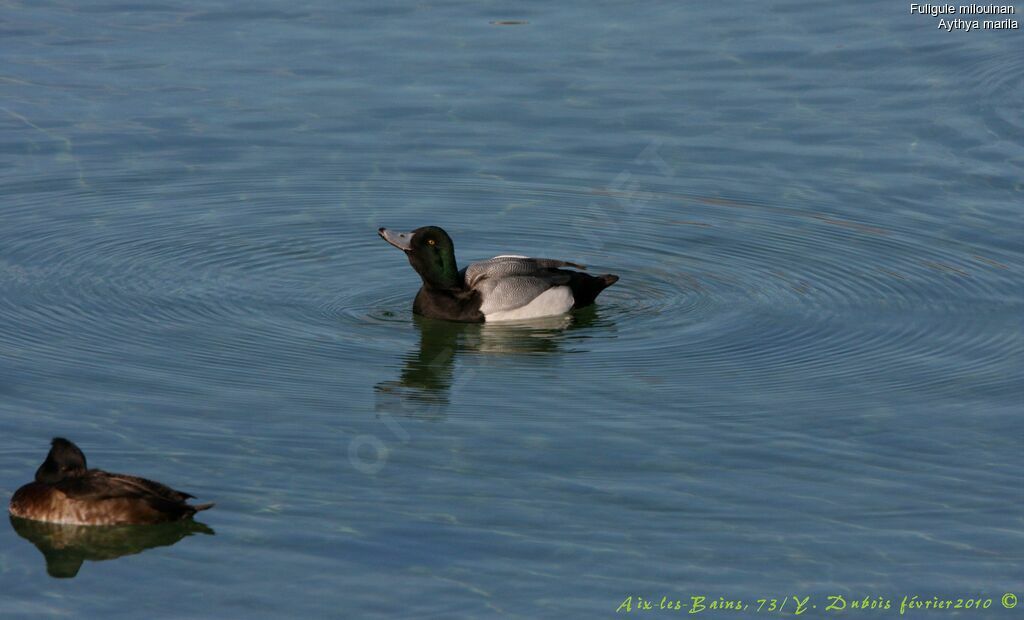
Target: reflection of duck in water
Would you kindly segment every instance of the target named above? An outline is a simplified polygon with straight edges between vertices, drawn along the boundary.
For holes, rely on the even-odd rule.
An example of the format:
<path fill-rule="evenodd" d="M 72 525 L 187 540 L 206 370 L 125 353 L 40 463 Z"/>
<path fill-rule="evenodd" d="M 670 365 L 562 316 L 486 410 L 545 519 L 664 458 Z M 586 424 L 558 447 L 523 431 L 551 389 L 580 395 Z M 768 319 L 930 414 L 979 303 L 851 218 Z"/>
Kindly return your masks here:
<path fill-rule="evenodd" d="M 142 526 L 135 525 L 99 526 L 70 525 L 29 520 L 11 516 L 10 521 L 17 534 L 33 543 L 45 557 L 48 575 L 57 578 L 71 578 L 76 576 L 84 560 L 97 561 L 115 559 L 122 556 L 140 553 L 150 548 L 171 545 L 195 533 L 214 534 L 213 530 L 203 524 L 191 520 Z"/>
<path fill-rule="evenodd" d="M 210 508 L 213 504 L 189 505 L 187 501 L 192 495 L 172 489 L 160 483 L 138 477 L 87 468 L 85 456 L 75 444 L 63 438 L 54 438 L 46 459 L 36 472 L 35 481 L 18 488 L 10 502 L 9 511 L 12 516 L 41 521 L 77 525 L 150 524 L 184 520 L 192 517 L 196 512 Z"/>
<path fill-rule="evenodd" d="M 556 354 L 574 330 L 592 325 L 598 317 L 593 307 L 571 315 L 561 315 L 519 323 L 471 324 L 436 320 L 415 315 L 414 323 L 419 333 L 419 345 L 404 356 L 400 377 L 396 380 L 384 381 L 375 386 L 377 397 L 377 410 L 415 417 L 436 417 L 438 410 L 449 405 L 448 395 L 453 384 L 466 378 L 455 381 L 455 361 L 459 353 L 498 355 Z"/>
<path fill-rule="evenodd" d="M 460 271 L 456 263 L 453 243 L 445 231 L 439 227 L 426 226 L 404 234 L 380 227 L 379 235 L 390 244 L 402 250 L 424 282 L 412 305 L 414 313 L 432 318 L 465 322 L 513 321 L 558 315 L 592 304 L 600 293 L 620 278 L 611 274 L 596 276 L 566 268 L 583 269 L 582 265 L 565 261 L 512 255 L 504 255 L 471 264 Z"/>

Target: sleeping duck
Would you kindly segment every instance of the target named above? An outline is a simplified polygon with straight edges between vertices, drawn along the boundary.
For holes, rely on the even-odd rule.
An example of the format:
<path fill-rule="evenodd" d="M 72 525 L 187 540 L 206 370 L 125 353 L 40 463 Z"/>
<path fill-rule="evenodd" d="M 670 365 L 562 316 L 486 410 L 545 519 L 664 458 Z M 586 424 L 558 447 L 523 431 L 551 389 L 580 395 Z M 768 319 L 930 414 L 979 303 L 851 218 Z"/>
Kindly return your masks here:
<path fill-rule="evenodd" d="M 405 252 L 412 266 L 421 277 L 423 284 L 414 301 L 413 313 L 433 318 L 466 322 L 515 321 L 562 314 L 593 303 L 600 292 L 617 281 L 619 276 L 608 274 L 597 276 L 564 268 L 584 269 L 583 265 L 559 260 L 503 255 L 471 264 L 461 270 L 457 268 L 453 244 L 447 233 L 439 227 L 426 226 L 404 234 L 380 227 L 379 235 L 390 244 Z"/>
<path fill-rule="evenodd" d="M 9 511 L 12 516 L 46 522 L 80 525 L 150 524 L 182 520 L 192 517 L 196 512 L 211 508 L 214 504 L 189 505 L 185 501 L 193 496 L 144 478 L 87 468 L 85 456 L 75 444 L 63 438 L 54 438 L 46 459 L 36 472 L 34 481 L 19 488 L 10 500 Z"/>

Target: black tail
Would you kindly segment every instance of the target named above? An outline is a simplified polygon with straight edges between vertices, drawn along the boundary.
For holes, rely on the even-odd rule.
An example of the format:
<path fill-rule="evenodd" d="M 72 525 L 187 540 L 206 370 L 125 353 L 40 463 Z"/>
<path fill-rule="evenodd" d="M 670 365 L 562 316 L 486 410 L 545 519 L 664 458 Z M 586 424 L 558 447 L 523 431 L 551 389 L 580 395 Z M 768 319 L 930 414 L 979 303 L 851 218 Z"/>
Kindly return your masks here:
<path fill-rule="evenodd" d="M 597 276 L 579 272 L 573 272 L 572 277 L 569 284 L 573 294 L 574 300 L 573 309 L 584 307 L 593 303 L 598 295 L 606 288 L 610 286 L 619 280 L 618 275 L 608 274 Z"/>

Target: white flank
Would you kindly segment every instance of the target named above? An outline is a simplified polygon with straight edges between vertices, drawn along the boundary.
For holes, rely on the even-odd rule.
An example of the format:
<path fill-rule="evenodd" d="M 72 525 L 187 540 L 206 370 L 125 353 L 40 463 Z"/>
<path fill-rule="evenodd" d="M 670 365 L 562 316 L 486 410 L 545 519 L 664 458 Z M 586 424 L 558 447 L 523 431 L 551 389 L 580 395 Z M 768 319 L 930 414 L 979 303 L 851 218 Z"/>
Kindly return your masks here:
<path fill-rule="evenodd" d="M 485 314 L 485 322 L 524 320 L 563 314 L 569 311 L 573 307 L 574 299 L 570 288 L 566 286 L 557 286 L 543 292 L 526 305 L 510 310 Z"/>

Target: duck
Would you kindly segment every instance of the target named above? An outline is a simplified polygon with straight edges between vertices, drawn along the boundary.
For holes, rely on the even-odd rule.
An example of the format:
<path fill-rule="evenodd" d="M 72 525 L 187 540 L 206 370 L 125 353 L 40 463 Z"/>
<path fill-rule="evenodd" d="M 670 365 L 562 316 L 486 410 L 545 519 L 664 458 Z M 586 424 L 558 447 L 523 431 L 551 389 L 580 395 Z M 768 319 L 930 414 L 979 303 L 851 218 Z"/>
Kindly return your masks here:
<path fill-rule="evenodd" d="M 185 501 L 195 497 L 145 478 L 88 468 L 85 455 L 77 445 L 63 437 L 52 438 L 50 450 L 45 460 L 35 473 L 34 481 L 24 485 L 15 492 L 10 501 L 9 512 L 11 516 L 30 520 L 73 525 L 138 525 L 181 521 L 192 518 L 196 513 L 214 507 L 213 503 L 190 505 Z"/>
<path fill-rule="evenodd" d="M 477 322 L 520 321 L 563 314 L 592 304 L 602 291 L 619 280 L 618 275 L 606 274 L 595 276 L 585 272 L 585 266 L 568 261 L 512 255 L 499 255 L 487 260 L 472 263 L 460 270 L 457 266 L 453 242 L 445 230 L 436 226 L 424 226 L 409 232 L 397 232 L 383 227 L 378 229 L 378 235 L 388 243 L 404 252 L 413 268 L 421 277 L 422 285 L 413 302 L 413 313 L 426 317 L 459 322 Z"/>

